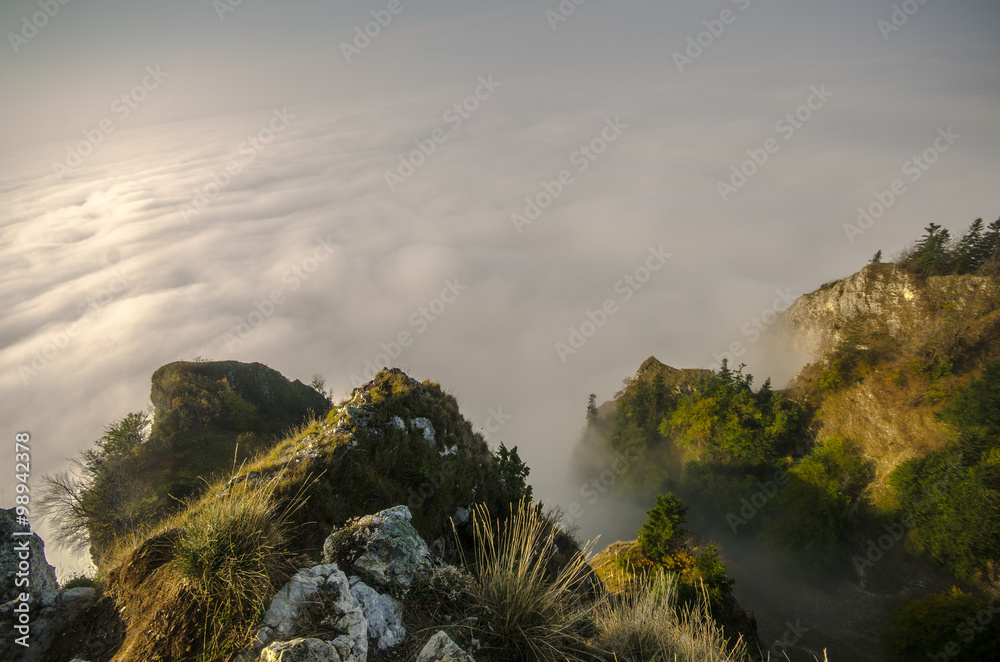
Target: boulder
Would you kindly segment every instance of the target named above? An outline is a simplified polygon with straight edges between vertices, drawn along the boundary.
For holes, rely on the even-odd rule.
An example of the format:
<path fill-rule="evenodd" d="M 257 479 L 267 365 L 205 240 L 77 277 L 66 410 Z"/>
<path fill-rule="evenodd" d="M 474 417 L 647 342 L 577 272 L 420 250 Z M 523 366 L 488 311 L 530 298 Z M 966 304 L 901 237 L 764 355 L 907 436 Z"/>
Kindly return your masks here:
<path fill-rule="evenodd" d="M 76 618 L 97 599 L 93 588 L 74 588 L 76 589 L 49 590 L 32 593 L 28 601 L 11 600 L 0 606 L 0 628 L 5 634 L 0 640 L 0 659 L 33 662 L 46 659 L 44 653 L 49 650 L 56 638 L 68 630 Z M 22 636 L 14 627 L 20 623 L 19 617 L 26 603 L 29 616 L 28 647 L 24 647 L 16 643 L 16 639 Z"/>
<path fill-rule="evenodd" d="M 16 599 L 22 593 L 58 590 L 58 585 L 54 568 L 46 562 L 44 551 L 44 542 L 35 532 L 28 535 L 19 535 L 29 531 L 27 526 L 18 523 L 15 509 L 0 509 L 0 604 Z"/>
<path fill-rule="evenodd" d="M 312 651 L 337 656 L 328 658 L 337 662 L 362 662 L 367 659 L 368 641 L 367 621 L 360 605 L 356 602 L 345 574 L 333 563 L 299 570 L 273 598 L 256 634 L 254 648 L 261 651 L 262 659 L 287 660 L 314 659 L 300 656 Z M 336 634 L 329 642 L 318 639 L 297 639 L 298 647 L 293 650 L 281 645 L 292 642 L 275 642 L 276 639 L 286 639 L 316 625 L 331 628 Z M 317 641 L 331 649 L 333 653 L 312 643 L 300 643 Z M 310 622 L 321 617 L 321 623 Z M 318 661 L 327 657 L 316 657 Z"/>
<path fill-rule="evenodd" d="M 443 631 L 439 631 L 430 639 L 421 651 L 416 662 L 475 662 L 474 658 L 463 650 Z"/>
<path fill-rule="evenodd" d="M 369 640 L 374 642 L 379 650 L 384 650 L 401 644 L 407 636 L 407 632 L 402 622 L 403 608 L 401 603 L 390 596 L 380 594 L 357 577 L 351 577 L 350 582 L 350 590 L 356 601 L 361 607 L 365 615 Z"/>
<path fill-rule="evenodd" d="M 324 563 L 340 562 L 353 574 L 360 576 L 366 583 L 382 588 L 390 586 L 410 587 L 416 574 L 429 571 L 434 565 L 431 554 L 426 543 L 410 523 L 412 516 L 407 506 L 396 506 L 373 515 L 369 515 L 356 519 L 343 528 L 333 532 L 324 543 Z"/>

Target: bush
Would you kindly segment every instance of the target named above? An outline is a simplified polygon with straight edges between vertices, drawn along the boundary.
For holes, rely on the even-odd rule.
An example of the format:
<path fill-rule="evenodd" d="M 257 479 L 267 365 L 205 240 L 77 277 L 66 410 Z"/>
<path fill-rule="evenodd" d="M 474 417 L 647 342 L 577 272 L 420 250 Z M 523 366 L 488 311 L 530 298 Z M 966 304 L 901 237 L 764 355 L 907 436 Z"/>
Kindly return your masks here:
<path fill-rule="evenodd" d="M 771 545 L 787 551 L 812 553 L 812 558 L 801 560 L 811 561 L 817 557 L 831 560 L 848 522 L 847 517 L 850 506 L 871 478 L 871 467 L 862 460 L 855 446 L 842 438 L 834 436 L 827 439 L 793 467 L 788 473 L 788 483 L 780 487 L 772 502 L 768 503 L 762 525 L 762 538 Z"/>
<path fill-rule="evenodd" d="M 997 659 L 995 654 L 1000 648 L 1000 618 L 980 599 L 953 588 L 950 592 L 929 595 L 908 601 L 887 616 L 882 632 L 881 643 L 887 662 L 909 662 L 913 660 L 938 659 L 956 662 L 989 662 Z"/>
<path fill-rule="evenodd" d="M 99 593 L 103 590 L 103 582 L 102 582 L 95 578 L 82 575 L 75 575 L 70 578 L 60 585 L 62 589 L 88 588 L 92 588 Z"/>

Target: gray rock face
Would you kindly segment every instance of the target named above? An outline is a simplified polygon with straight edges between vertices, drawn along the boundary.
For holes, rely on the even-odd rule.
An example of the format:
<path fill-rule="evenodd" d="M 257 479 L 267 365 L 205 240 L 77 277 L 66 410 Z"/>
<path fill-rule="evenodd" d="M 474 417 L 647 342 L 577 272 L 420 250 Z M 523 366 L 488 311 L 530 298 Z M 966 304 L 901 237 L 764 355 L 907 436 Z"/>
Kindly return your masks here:
<path fill-rule="evenodd" d="M 13 534 L 28 531 L 27 527 L 18 524 L 15 509 L 0 509 L 0 605 L 16 598 L 23 592 L 53 591 L 58 589 L 54 568 L 46 562 L 44 551 L 44 543 L 38 535 L 22 536 Z"/>
<path fill-rule="evenodd" d="M 938 310 L 948 315 L 957 314 L 973 319 L 994 310 L 1000 297 L 1000 284 L 996 279 L 976 276 L 938 276 L 922 279 L 892 263 L 870 264 L 851 276 L 799 297 L 788 309 L 778 324 L 783 344 L 789 347 L 807 362 L 814 361 L 836 347 L 850 328 L 867 334 L 876 333 L 891 337 L 904 339 L 933 329 Z"/>
<path fill-rule="evenodd" d="M 363 662 L 367 659 L 368 641 L 367 621 L 361 607 L 355 600 L 346 576 L 335 563 L 300 569 L 273 598 L 255 638 L 255 649 L 260 650 L 262 659 L 286 660 L 331 660 L 335 662 Z M 293 642 L 277 641 L 292 636 L 308 625 L 311 618 L 320 622 L 316 624 L 333 630 L 338 634 L 329 641 L 317 639 L 297 639 Z M 299 657 L 308 654 L 319 654 L 336 657 Z M 318 642 L 329 649 L 324 648 L 313 642 Z M 299 641 L 295 646 L 288 646 Z"/>
<path fill-rule="evenodd" d="M 332 533 L 324 545 L 324 563 L 344 562 L 344 558 L 336 558 L 347 545 L 353 546 L 355 554 L 360 551 L 347 569 L 352 573 L 359 576 L 366 582 L 381 588 L 393 585 L 408 587 L 412 584 L 414 575 L 431 570 L 434 566 L 428 546 L 410 523 L 412 516 L 407 506 L 399 506 L 371 515 L 362 517 L 345 527 Z"/>
<path fill-rule="evenodd" d="M 91 605 L 96 599 L 95 591 L 89 587 L 61 590 L 47 590 L 33 593 L 27 602 L 12 600 L 0 606 L 0 629 L 4 634 L 0 639 L 0 660 L 20 660 L 24 662 L 34 662 L 46 659 L 45 654 L 54 641 L 82 611 Z M 20 617 L 26 603 L 29 616 L 27 648 L 17 644 L 15 640 L 23 635 L 14 628 L 20 624 Z"/>
<path fill-rule="evenodd" d="M 368 634 L 369 639 L 374 642 L 379 650 L 384 650 L 401 644 L 407 636 L 407 632 L 402 622 L 403 608 L 399 601 L 389 596 L 381 594 L 370 587 L 357 577 L 351 577 L 350 582 L 350 590 L 356 601 L 361 607 L 366 617 Z"/>
<path fill-rule="evenodd" d="M 421 651 L 416 662 L 476 662 L 473 658 L 456 644 L 450 638 L 444 631 L 439 631 L 430 639 Z"/>

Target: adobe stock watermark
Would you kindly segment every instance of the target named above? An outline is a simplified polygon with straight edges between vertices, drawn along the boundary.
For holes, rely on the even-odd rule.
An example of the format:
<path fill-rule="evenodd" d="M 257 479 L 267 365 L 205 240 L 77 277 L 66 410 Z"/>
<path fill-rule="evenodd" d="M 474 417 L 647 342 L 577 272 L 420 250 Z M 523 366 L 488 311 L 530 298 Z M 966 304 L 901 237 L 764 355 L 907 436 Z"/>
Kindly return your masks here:
<path fill-rule="evenodd" d="M 743 188 L 752 177 L 770 161 L 771 157 L 780 151 L 781 144 L 776 137 L 768 137 L 760 147 L 748 148 L 745 153 L 750 157 L 738 165 L 732 165 L 728 181 L 717 180 L 716 187 L 723 202 L 728 201 L 729 197 Z M 809 95 L 804 103 L 791 112 L 787 113 L 775 123 L 774 129 L 785 142 L 790 141 L 803 126 L 813 118 L 815 113 L 823 108 L 833 93 L 826 89 L 825 84 L 818 86 L 811 86 Z"/>
<path fill-rule="evenodd" d="M 865 206 L 859 206 L 856 211 L 857 215 L 856 223 L 843 223 L 843 229 L 849 242 L 854 245 L 856 237 L 861 236 L 871 228 L 877 220 L 883 217 L 908 190 L 903 178 L 895 179 L 885 190 L 877 190 L 873 192 L 874 201 Z M 911 183 L 916 183 L 939 160 L 941 155 L 950 150 L 961 137 L 961 134 L 955 133 L 950 125 L 946 128 L 937 128 L 937 135 L 932 144 L 903 163 L 901 170 Z"/>
<path fill-rule="evenodd" d="M 585 4 L 588 0 L 560 0 L 555 10 L 550 9 L 545 11 L 545 16 L 550 26 L 552 32 L 556 32 L 560 24 L 568 21 L 570 17 L 574 15 L 577 10 L 577 8 Z"/>
<path fill-rule="evenodd" d="M 18 373 L 22 381 L 26 385 L 41 372 L 65 350 L 80 331 L 99 311 L 105 308 L 127 289 L 134 280 L 121 269 L 115 269 L 107 286 L 77 305 L 77 313 L 82 316 L 75 322 L 57 332 L 47 334 L 46 343 L 39 349 L 34 350 L 32 360 L 18 367 Z"/>
<path fill-rule="evenodd" d="M 555 350 L 561 362 L 565 365 L 570 355 L 575 355 L 620 309 L 620 304 L 627 302 L 649 281 L 656 272 L 660 271 L 673 254 L 664 252 L 663 246 L 648 248 L 649 254 L 644 263 L 617 281 L 614 286 L 614 291 L 618 298 L 607 298 L 597 310 L 586 310 L 585 318 L 580 324 L 569 327 L 566 342 L 555 342 Z"/>
<path fill-rule="evenodd" d="M 95 128 L 83 130 L 84 139 L 75 145 L 68 145 L 64 164 L 55 160 L 51 167 L 59 180 L 83 163 L 84 159 L 92 154 L 97 147 L 104 141 L 105 137 L 118 129 L 113 117 L 107 116 L 100 120 Z M 122 94 L 111 103 L 110 110 L 122 121 L 127 120 L 138 106 L 146 100 L 151 92 L 157 89 L 170 74 L 162 71 L 159 64 L 145 67 L 146 74 L 139 83 L 130 90 Z"/>
<path fill-rule="evenodd" d="M 9 32 L 7 36 L 15 55 L 19 54 L 21 48 L 38 35 L 60 11 L 62 6 L 68 5 L 71 0 L 38 0 L 37 4 L 43 11 L 35 12 L 31 17 L 23 16 L 19 33 Z"/>
<path fill-rule="evenodd" d="M 404 11 L 405 6 L 401 0 L 389 0 L 385 8 L 369 12 L 374 20 L 368 22 L 361 26 L 356 26 L 354 30 L 354 37 L 352 42 L 341 41 L 340 47 L 347 63 L 351 63 L 353 58 L 360 54 L 392 23 L 393 19 Z"/>
<path fill-rule="evenodd" d="M 497 407 L 495 410 L 490 408 L 487 413 L 488 414 L 483 424 L 483 429 L 482 436 L 487 443 L 491 442 L 490 434 L 499 432 L 508 420 L 512 419 L 512 415 L 504 413 L 502 407 Z"/>
<path fill-rule="evenodd" d="M 381 369 L 390 366 L 392 362 L 400 357 L 405 349 L 413 344 L 415 337 L 425 333 L 432 323 L 441 317 L 450 305 L 455 303 L 468 286 L 460 284 L 457 277 L 443 280 L 444 286 L 439 295 L 410 314 L 407 321 L 410 327 L 416 329 L 415 333 L 405 330 L 400 332 L 389 341 L 380 343 L 381 352 L 372 359 L 365 359 L 364 378 L 354 374 L 350 376 L 353 388 L 357 388 L 374 379 Z"/>
<path fill-rule="evenodd" d="M 747 345 L 752 345 L 758 341 L 763 334 L 780 319 L 780 314 L 787 310 L 796 299 L 791 296 L 789 287 L 784 290 L 776 289 L 777 298 L 773 301 L 770 307 L 764 309 L 759 316 L 753 316 L 740 327 L 741 334 L 747 338 Z M 731 363 L 735 363 L 735 359 L 745 354 L 747 348 L 742 341 L 735 340 L 728 345 L 728 350 L 721 353 L 713 353 L 713 358 L 717 361 L 709 366 L 709 370 L 718 371 L 721 367 L 722 360 L 727 360 Z"/>
<path fill-rule="evenodd" d="M 240 6 L 243 4 L 243 0 L 213 0 L 212 5 L 221 23 L 225 21 L 226 14 L 233 12 Z"/>
<path fill-rule="evenodd" d="M 286 292 L 281 288 L 273 289 L 269 296 L 260 300 L 255 299 L 252 303 L 252 310 L 244 316 L 237 317 L 235 326 L 220 336 L 221 341 L 225 342 L 227 348 L 230 352 L 237 346 L 243 344 L 264 322 L 273 317 L 277 310 L 286 300 Z M 335 247 L 332 234 L 324 238 L 317 238 L 312 252 L 296 264 L 284 270 L 282 274 L 282 282 L 287 284 L 290 291 L 295 291 L 316 272 L 321 264 L 334 254 Z"/>
<path fill-rule="evenodd" d="M 928 2 L 928 0 L 903 0 L 902 4 L 892 4 L 892 11 L 888 19 L 880 19 L 875 23 L 883 37 L 884 41 L 888 42 L 891 34 L 898 31 L 909 22 L 910 18 L 916 14 L 920 8 Z"/>
<path fill-rule="evenodd" d="M 790 480 L 786 471 L 778 470 L 773 474 L 773 479 L 765 482 L 759 480 L 757 485 L 759 489 L 748 498 L 744 497 L 740 500 L 739 516 L 731 512 L 727 514 L 726 520 L 735 536 L 739 527 L 747 525 L 760 512 L 764 509 L 769 501 L 777 495 L 780 487 L 787 485 Z"/>
<path fill-rule="evenodd" d="M 523 233 L 523 228 L 541 217 L 544 211 L 551 207 L 575 181 L 573 172 L 569 169 L 563 169 L 553 181 L 543 181 L 541 185 L 542 190 L 533 197 L 526 197 L 523 214 L 515 213 L 511 214 L 511 219 L 518 234 Z M 616 142 L 630 126 L 621 121 L 620 116 L 605 119 L 605 125 L 597 137 L 579 147 L 569 157 L 570 165 L 575 167 L 577 174 L 583 173 L 606 152 L 610 145 Z"/>
<path fill-rule="evenodd" d="M 783 655 L 788 648 L 797 644 L 801 641 L 804 636 L 810 629 L 801 625 L 800 619 L 797 619 L 794 624 L 789 621 L 785 622 L 786 628 L 781 637 L 772 644 L 770 651 L 776 656 L 780 654 Z"/>
<path fill-rule="evenodd" d="M 478 84 L 470 95 L 450 106 L 442 115 L 442 120 L 449 126 L 447 130 L 441 127 L 436 128 L 425 138 L 413 141 L 418 148 L 405 155 L 398 155 L 399 163 L 395 171 L 385 170 L 384 177 L 391 193 L 395 193 L 396 189 L 414 175 L 417 169 L 426 163 L 429 158 L 449 139 L 449 132 L 455 132 L 481 107 L 482 103 L 490 98 L 503 83 L 493 80 L 493 74 L 478 77 Z"/>
<path fill-rule="evenodd" d="M 610 466 L 596 477 L 581 485 L 578 491 L 580 496 L 587 504 L 592 505 L 598 502 L 602 496 L 616 485 L 621 477 L 641 458 L 632 451 L 627 455 L 620 452 L 616 452 Z M 566 508 L 565 513 L 567 520 L 566 525 L 571 526 L 582 518 L 586 511 L 581 501 L 575 501 Z"/>
<path fill-rule="evenodd" d="M 726 8 L 720 12 L 718 18 L 706 19 L 701 22 L 706 29 L 699 32 L 694 36 L 688 36 L 686 41 L 687 45 L 683 52 L 675 50 L 672 56 L 679 73 L 683 74 L 685 67 L 691 65 L 722 36 L 727 27 L 735 22 L 738 15 L 732 9 Z M 731 0 L 741 12 L 749 8 L 752 0 Z"/>
<path fill-rule="evenodd" d="M 1000 614 L 1000 596 L 993 596 L 987 605 L 979 610 L 975 615 L 968 617 L 955 628 L 956 635 L 960 638 L 965 645 L 972 643 L 976 635 L 986 631 L 993 619 L 995 614 Z M 946 662 L 950 659 L 958 656 L 962 649 L 962 645 L 954 641 L 948 641 L 940 652 L 928 654 L 929 659 L 935 662 Z"/>
<path fill-rule="evenodd" d="M 222 171 L 213 171 L 208 182 L 194 189 L 194 194 L 190 203 L 182 206 L 181 213 L 185 224 L 190 224 L 193 217 L 198 215 L 231 184 L 234 178 L 248 168 L 256 159 L 261 151 L 289 126 L 296 116 L 290 113 L 286 106 L 281 109 L 272 108 L 272 116 L 267 125 L 255 134 L 248 135 L 239 145 L 236 152 L 245 158 L 231 160 Z"/>

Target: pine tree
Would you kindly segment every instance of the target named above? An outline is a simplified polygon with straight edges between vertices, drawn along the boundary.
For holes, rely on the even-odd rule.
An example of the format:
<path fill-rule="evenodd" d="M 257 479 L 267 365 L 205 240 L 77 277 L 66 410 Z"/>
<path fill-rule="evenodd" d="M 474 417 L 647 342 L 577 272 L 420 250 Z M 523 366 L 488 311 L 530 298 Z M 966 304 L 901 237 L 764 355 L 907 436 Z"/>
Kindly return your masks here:
<path fill-rule="evenodd" d="M 1000 218 L 990 224 L 982 235 L 978 248 L 978 252 L 984 256 L 981 271 L 990 274 L 996 274 L 1000 268 Z"/>
<path fill-rule="evenodd" d="M 983 263 L 988 255 L 982 252 L 984 247 L 982 242 L 983 226 L 982 218 L 975 220 L 958 242 L 954 252 L 953 274 L 967 274 L 975 272 Z"/>
<path fill-rule="evenodd" d="M 870 260 L 870 264 L 878 264 L 882 262 L 882 251 L 883 250 L 879 249 Z"/>
<path fill-rule="evenodd" d="M 588 428 L 593 426 L 597 423 L 598 417 L 598 410 L 596 404 L 596 394 L 590 394 L 588 397 L 587 413 L 586 418 Z"/>
<path fill-rule="evenodd" d="M 932 222 L 925 230 L 925 234 L 916 244 L 913 251 L 902 265 L 917 273 L 925 276 L 941 274 L 950 272 L 950 266 L 949 252 L 951 241 L 950 233 L 940 225 Z"/>

